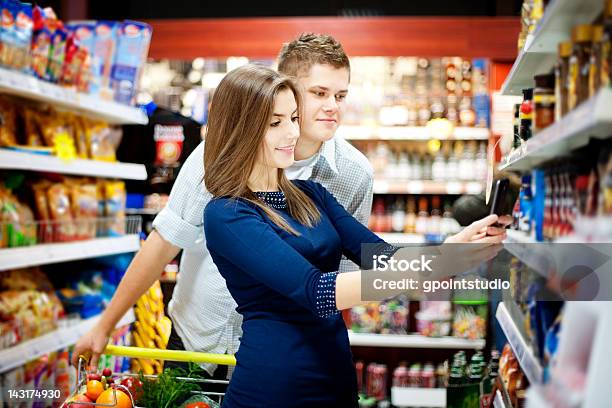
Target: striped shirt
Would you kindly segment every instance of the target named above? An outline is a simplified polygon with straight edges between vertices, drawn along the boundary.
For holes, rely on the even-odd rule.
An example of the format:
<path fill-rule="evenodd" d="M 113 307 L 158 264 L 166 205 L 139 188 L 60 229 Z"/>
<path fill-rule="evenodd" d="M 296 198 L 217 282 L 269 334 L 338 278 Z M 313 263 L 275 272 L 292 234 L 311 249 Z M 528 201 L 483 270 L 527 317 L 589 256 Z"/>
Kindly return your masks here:
<path fill-rule="evenodd" d="M 237 306 L 230 294 L 223 279 L 206 248 L 203 224 L 204 208 L 213 197 L 203 186 L 203 169 L 204 141 L 192 153 L 182 167 L 172 189 L 167 205 L 155 218 L 153 225 L 157 232 L 168 242 L 183 249 L 180 265 L 180 273 L 168 309 L 176 331 L 181 338 L 187 350 L 214 353 L 225 353 L 234 354 L 238 349 L 242 318 L 235 310 Z M 289 178 L 310 179 L 320 183 L 357 219 L 366 226 L 371 212 L 373 175 L 371 166 L 363 154 L 343 139 L 338 137 L 324 143 L 316 159 L 299 162 L 285 171 Z M 344 258 L 340 266 L 340 271 L 356 270 L 357 266 Z M 217 366 L 205 363 L 204 367 L 211 375 Z"/>

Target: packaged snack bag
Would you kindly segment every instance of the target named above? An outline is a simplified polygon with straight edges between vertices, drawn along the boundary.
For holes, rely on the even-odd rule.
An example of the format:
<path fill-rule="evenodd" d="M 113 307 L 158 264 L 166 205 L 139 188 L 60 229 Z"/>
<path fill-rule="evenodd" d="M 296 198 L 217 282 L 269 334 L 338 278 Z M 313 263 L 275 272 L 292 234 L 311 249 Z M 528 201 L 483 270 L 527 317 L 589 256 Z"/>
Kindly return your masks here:
<path fill-rule="evenodd" d="M 116 101 L 122 103 L 129 105 L 133 105 L 141 72 L 147 56 L 151 38 L 152 30 L 149 25 L 144 23 L 126 20 L 121 25 L 119 33 L 115 58 L 111 75 L 111 86 L 114 92 Z"/>
<path fill-rule="evenodd" d="M 87 119 L 79 116 L 73 116 L 74 124 L 74 137 L 76 146 L 77 154 L 79 158 L 86 159 L 89 157 L 88 152 L 87 133 L 87 129 L 89 122 Z"/>
<path fill-rule="evenodd" d="M 2 49 L 2 60 L 3 64 L 15 69 L 24 71 L 29 69 L 29 53 L 32 34 L 32 6 L 28 3 L 24 3 L 14 0 L 5 0 L 2 12 L 2 19 L 1 40 L 3 44 Z"/>
<path fill-rule="evenodd" d="M 77 239 L 93 239 L 96 235 L 96 220 L 98 209 L 97 193 L 95 184 L 86 182 L 79 184 L 71 185 L 71 194 L 72 212 L 75 218 L 76 228 L 76 235 Z"/>
<path fill-rule="evenodd" d="M 35 76 L 41 79 L 45 79 L 47 74 L 47 68 L 49 63 L 51 48 L 52 35 L 55 29 L 56 19 L 54 12 L 51 8 L 43 9 L 36 5 L 33 10 L 33 32 L 31 48 L 31 69 Z"/>
<path fill-rule="evenodd" d="M 76 88 L 78 81 L 78 76 L 83 63 L 84 56 L 83 53 L 84 50 L 80 47 L 75 35 L 73 32 L 68 31 L 68 35 L 66 40 L 64 60 L 59 81 L 60 84 L 64 86 Z"/>
<path fill-rule="evenodd" d="M 112 99 L 112 93 L 110 89 L 110 78 L 113 59 L 115 53 L 119 23 L 112 21 L 98 21 L 95 26 L 95 37 L 94 48 L 92 58 L 92 77 L 90 83 L 90 93 L 94 95 L 99 95 L 104 99 Z"/>
<path fill-rule="evenodd" d="M 63 27 L 63 23 L 57 19 L 57 26 L 51 37 L 51 47 L 49 63 L 47 67 L 47 79 L 51 82 L 57 83 L 61 77 L 63 64 L 64 62 L 66 47 L 66 43 L 68 34 L 67 30 Z"/>
<path fill-rule="evenodd" d="M 125 208 L 126 198 L 125 183 L 122 181 L 107 181 L 105 184 L 104 194 L 105 192 L 105 208 L 106 216 L 109 220 L 107 232 L 107 236 L 116 236 L 125 234 Z"/>
<path fill-rule="evenodd" d="M 22 143 L 28 146 L 36 147 L 40 147 L 45 146 L 44 142 L 41 135 L 40 124 L 40 118 L 43 114 L 42 112 L 26 106 L 22 108 L 21 114 L 23 119 L 24 127 L 24 131 Z"/>
<path fill-rule="evenodd" d="M 90 159 L 106 161 L 116 161 L 115 148 L 113 134 L 110 127 L 105 122 L 91 122 L 87 132 L 90 156 Z"/>
<path fill-rule="evenodd" d="M 17 144 L 16 133 L 16 108 L 14 103 L 6 98 L 0 97 L 0 147 L 5 146 L 13 146 Z"/>
<path fill-rule="evenodd" d="M 51 219 L 54 223 L 54 241 L 59 242 L 63 242 L 73 240 L 75 233 L 68 189 L 64 183 L 55 183 L 48 188 L 47 193 L 49 207 L 49 211 Z"/>
<path fill-rule="evenodd" d="M 75 43 L 78 49 L 74 57 L 75 61 L 72 68 L 79 67 L 76 73 L 75 84 L 80 92 L 89 92 L 89 83 L 91 79 L 93 66 L 91 62 L 91 59 L 95 49 L 95 33 L 96 21 L 74 21 L 67 24 L 67 28 L 74 36 Z"/>
<path fill-rule="evenodd" d="M 1 20 L 0 29 L 0 41 L 2 45 L 0 56 L 0 64 L 10 66 L 11 55 L 13 54 L 13 44 L 12 39 L 14 36 L 15 26 L 15 22 L 18 6 L 17 0 L 2 0 L 0 3 Z"/>

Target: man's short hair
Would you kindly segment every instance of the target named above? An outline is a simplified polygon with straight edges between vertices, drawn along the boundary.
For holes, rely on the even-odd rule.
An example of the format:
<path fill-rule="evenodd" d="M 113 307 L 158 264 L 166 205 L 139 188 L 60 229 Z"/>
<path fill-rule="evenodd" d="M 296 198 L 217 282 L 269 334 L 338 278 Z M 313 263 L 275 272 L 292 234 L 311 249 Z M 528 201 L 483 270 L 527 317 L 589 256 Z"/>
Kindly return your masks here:
<path fill-rule="evenodd" d="M 283 45 L 279 55 L 278 71 L 286 75 L 296 77 L 300 74 L 308 73 L 312 66 L 316 64 L 325 64 L 330 65 L 336 68 L 345 68 L 350 71 L 350 65 L 348 57 L 344 51 L 341 44 L 331 36 L 322 34 L 308 33 L 303 33 L 296 39 Z"/>

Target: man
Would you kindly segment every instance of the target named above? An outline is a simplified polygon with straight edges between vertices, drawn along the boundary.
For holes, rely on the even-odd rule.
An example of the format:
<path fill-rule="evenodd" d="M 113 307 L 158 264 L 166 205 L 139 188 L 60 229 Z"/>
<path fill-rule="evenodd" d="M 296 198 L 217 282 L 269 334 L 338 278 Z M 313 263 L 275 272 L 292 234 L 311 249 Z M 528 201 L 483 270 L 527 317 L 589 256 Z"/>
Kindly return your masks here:
<path fill-rule="evenodd" d="M 174 325 L 168 348 L 234 354 L 238 348 L 241 318 L 235 310 L 236 306 L 206 248 L 202 222 L 203 211 L 211 196 L 202 184 L 204 143 L 201 143 L 185 162 L 174 185 L 167 205 L 155 219 L 153 231 L 136 255 L 97 327 L 82 337 L 76 346 L 73 358 L 85 352 L 92 352 L 91 366 L 97 366 L 98 357 L 107 344 L 108 336 L 120 319 L 145 291 L 159 278 L 164 267 L 183 249 L 180 268 L 180 276 L 169 305 L 169 313 Z M 373 172 L 365 156 L 343 139 L 333 137 L 342 119 L 350 75 L 350 66 L 348 58 L 339 43 L 328 35 L 304 34 L 283 47 L 279 56 L 279 71 L 296 78 L 303 92 L 303 107 L 300 135 L 295 151 L 296 163 L 285 172 L 290 179 L 311 179 L 324 185 L 353 216 L 366 226 L 371 210 Z M 217 378 L 225 378 L 225 367 L 215 373 L 216 366 L 204 365 L 207 372 Z M 356 270 L 357 266 L 344 259 L 340 271 Z"/>

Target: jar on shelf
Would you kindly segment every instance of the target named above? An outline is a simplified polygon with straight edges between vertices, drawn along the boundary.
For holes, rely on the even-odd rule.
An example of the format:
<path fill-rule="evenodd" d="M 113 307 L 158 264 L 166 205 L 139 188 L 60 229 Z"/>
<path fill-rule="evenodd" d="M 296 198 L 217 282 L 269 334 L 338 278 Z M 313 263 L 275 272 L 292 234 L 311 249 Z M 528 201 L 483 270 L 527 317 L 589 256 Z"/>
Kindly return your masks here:
<path fill-rule="evenodd" d="M 559 120 L 567 113 L 568 99 L 568 83 L 569 59 L 572 52 L 572 45 L 571 41 L 567 41 L 559 43 L 558 48 L 558 59 L 555 68 L 555 121 Z"/>
<path fill-rule="evenodd" d="M 533 92 L 534 114 L 533 124 L 534 132 L 537 132 L 551 125 L 555 119 L 555 97 L 554 93 L 555 75 L 551 73 L 552 74 L 546 74 L 536 75 L 534 78 L 536 87 Z"/>
<path fill-rule="evenodd" d="M 603 28 L 601 46 L 601 58 L 600 81 L 601 87 L 607 87 L 611 85 L 612 69 L 612 0 L 607 0 L 603 15 Z"/>
<path fill-rule="evenodd" d="M 589 67 L 593 35 L 593 26 L 588 24 L 576 25 L 572 30 L 572 39 L 573 47 L 569 62 L 568 89 L 568 111 L 570 111 L 588 98 L 588 90 Z"/>
<path fill-rule="evenodd" d="M 602 51 L 603 25 L 595 25 L 593 28 L 593 41 L 590 55 L 588 85 L 588 97 L 590 98 L 594 96 L 600 88 L 601 78 L 600 71 L 602 67 L 601 61 Z"/>

